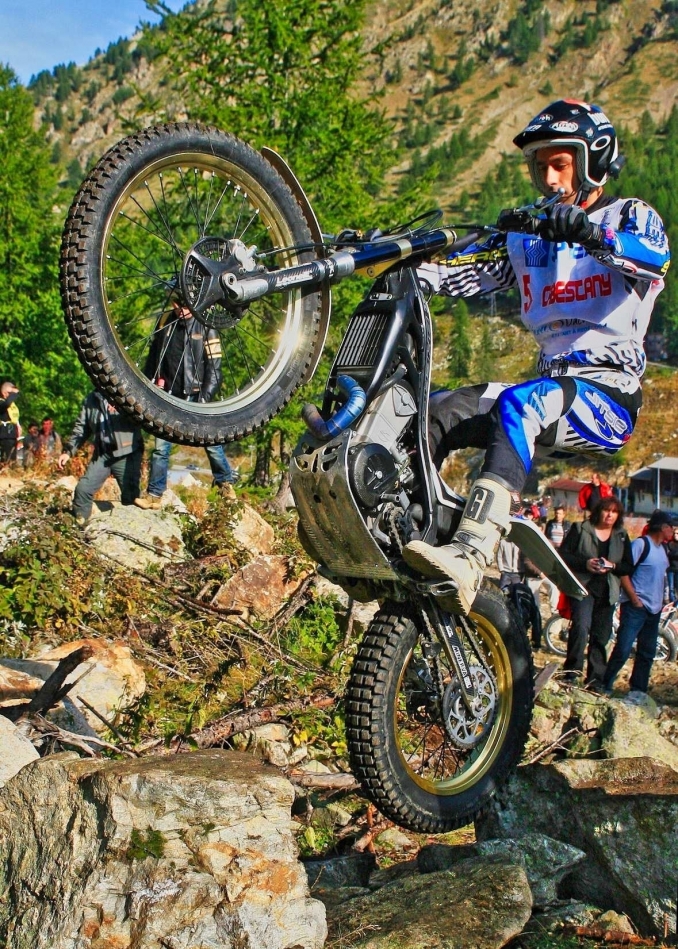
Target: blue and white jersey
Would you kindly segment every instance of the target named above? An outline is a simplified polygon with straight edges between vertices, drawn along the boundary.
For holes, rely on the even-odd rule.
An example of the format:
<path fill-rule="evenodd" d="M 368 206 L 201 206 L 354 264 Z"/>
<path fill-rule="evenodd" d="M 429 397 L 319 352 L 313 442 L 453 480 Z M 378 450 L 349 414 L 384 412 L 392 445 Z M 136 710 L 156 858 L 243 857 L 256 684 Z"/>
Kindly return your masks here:
<path fill-rule="evenodd" d="M 496 234 L 441 263 L 423 264 L 418 272 L 438 293 L 449 296 L 467 296 L 518 287 L 521 297 L 521 319 L 540 345 L 539 372 L 548 376 L 550 367 L 566 362 L 585 367 L 617 367 L 641 378 L 645 369 L 644 341 L 656 297 L 661 292 L 670 260 L 668 243 L 662 220 L 650 206 L 636 199 L 602 197 L 588 213 L 591 221 L 602 226 L 606 248 L 591 252 L 576 244 L 548 242 L 539 237 L 516 233 Z"/>

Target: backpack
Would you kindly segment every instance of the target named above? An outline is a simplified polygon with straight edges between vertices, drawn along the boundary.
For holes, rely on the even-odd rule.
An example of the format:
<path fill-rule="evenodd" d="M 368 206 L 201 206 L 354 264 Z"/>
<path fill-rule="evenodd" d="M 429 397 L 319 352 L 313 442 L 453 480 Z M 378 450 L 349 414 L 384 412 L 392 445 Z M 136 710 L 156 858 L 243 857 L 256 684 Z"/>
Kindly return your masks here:
<path fill-rule="evenodd" d="M 633 577 L 639 566 L 646 561 L 650 553 L 651 547 L 651 543 L 649 537 L 645 534 L 642 538 L 644 546 L 640 556 L 630 576 Z"/>

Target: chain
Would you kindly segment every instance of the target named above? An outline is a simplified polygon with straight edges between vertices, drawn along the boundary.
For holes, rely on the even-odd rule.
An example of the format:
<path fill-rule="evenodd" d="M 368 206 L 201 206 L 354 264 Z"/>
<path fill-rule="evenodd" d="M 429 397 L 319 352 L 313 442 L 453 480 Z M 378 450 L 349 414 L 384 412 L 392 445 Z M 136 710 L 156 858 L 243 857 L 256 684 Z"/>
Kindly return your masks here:
<path fill-rule="evenodd" d="M 403 545 L 402 540 L 397 525 L 397 517 L 395 505 L 391 505 L 388 514 L 389 537 L 397 548 L 399 553 L 402 553 Z"/>

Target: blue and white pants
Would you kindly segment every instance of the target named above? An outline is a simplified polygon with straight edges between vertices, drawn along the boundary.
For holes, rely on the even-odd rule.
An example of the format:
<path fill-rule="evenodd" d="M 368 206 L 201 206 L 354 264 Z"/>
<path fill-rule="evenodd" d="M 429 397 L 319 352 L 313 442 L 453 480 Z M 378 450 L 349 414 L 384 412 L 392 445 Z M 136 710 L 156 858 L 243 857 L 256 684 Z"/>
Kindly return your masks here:
<path fill-rule="evenodd" d="M 521 493 L 536 452 L 548 455 L 565 452 L 593 452 L 615 454 L 628 440 L 633 430 L 642 399 L 638 379 L 624 372 L 585 370 L 582 374 L 540 378 L 517 384 L 487 383 L 432 393 L 429 404 L 429 442 L 434 463 L 439 467 L 449 452 L 457 448 L 473 447 L 487 449 L 481 474 L 495 476 L 511 490 Z M 591 381 L 594 374 L 612 385 Z"/>

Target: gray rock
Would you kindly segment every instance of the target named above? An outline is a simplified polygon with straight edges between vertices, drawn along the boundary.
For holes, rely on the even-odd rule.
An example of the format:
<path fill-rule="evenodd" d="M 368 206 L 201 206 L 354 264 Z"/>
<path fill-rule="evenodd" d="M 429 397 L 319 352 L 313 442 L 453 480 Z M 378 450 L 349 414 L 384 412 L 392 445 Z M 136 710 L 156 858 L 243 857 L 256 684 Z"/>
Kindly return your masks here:
<path fill-rule="evenodd" d="M 11 779 L 26 765 L 38 759 L 39 755 L 32 743 L 27 739 L 15 725 L 2 715 L 0 715 L 0 787 L 2 787 Z"/>
<path fill-rule="evenodd" d="M 475 856 L 495 856 L 509 863 L 520 865 L 525 868 L 532 893 L 534 908 L 544 908 L 558 901 L 557 887 L 567 873 L 587 856 L 584 852 L 543 834 L 531 833 L 517 839 L 493 839 L 462 846 L 435 844 L 422 848 L 417 857 L 419 869 L 423 874 L 450 868 L 467 858 Z"/>
<path fill-rule="evenodd" d="M 381 847 L 387 850 L 397 852 L 405 852 L 418 849 L 419 844 L 402 831 L 395 827 L 391 827 L 381 832 L 376 839 L 376 843 Z"/>
<path fill-rule="evenodd" d="M 464 861 L 453 869 L 427 875 L 404 876 L 366 896 L 354 898 L 328 910 L 330 941 L 339 940 L 342 935 L 351 934 L 351 945 L 357 949 L 487 949 L 497 949 L 521 932 L 531 914 L 532 903 L 530 889 L 524 870 L 520 867 L 498 863 L 490 858 L 477 858 Z"/>
<path fill-rule="evenodd" d="M 558 906 L 550 907 L 546 912 L 534 914 L 528 925 L 529 931 L 537 934 L 554 932 L 560 930 L 564 924 L 580 926 L 589 926 L 595 923 L 601 915 L 601 909 L 586 903 L 577 901 L 567 901 Z"/>
<path fill-rule="evenodd" d="M 316 895 L 317 890 L 328 890 L 333 888 L 350 887 L 367 888 L 372 872 L 376 869 L 376 857 L 372 854 L 364 854 L 356 853 L 351 855 L 327 859 L 303 861 L 312 895 Z"/>
<path fill-rule="evenodd" d="M 562 883 L 562 894 L 627 914 L 643 933 L 663 935 L 666 918 L 670 931 L 674 931 L 678 880 L 678 773 L 662 763 L 646 757 L 608 760 L 569 760 L 550 765 L 534 765 L 520 768 L 488 810 L 476 823 L 476 837 L 482 841 L 494 838 L 518 838 L 530 833 L 546 834 L 585 852 L 588 856 Z"/>
<path fill-rule="evenodd" d="M 0 891 L 6 896 L 0 904 L 0 943 L 16 949 L 89 949 L 93 946 L 131 946 L 139 949 L 217 947 L 224 949 L 320 949 L 327 937 L 323 904 L 311 898 L 289 826 L 293 789 L 287 780 L 249 755 L 214 750 L 122 762 L 80 761 L 60 756 L 40 760 L 24 768 L 0 793 Z"/>
<path fill-rule="evenodd" d="M 144 510 L 133 505 L 123 506 L 114 503 L 110 508 L 96 512 L 86 528 L 86 537 L 100 553 L 122 565 L 143 571 L 150 565 L 164 566 L 168 563 L 187 559 L 183 543 L 181 525 L 177 516 L 168 509 L 161 511 Z"/>

